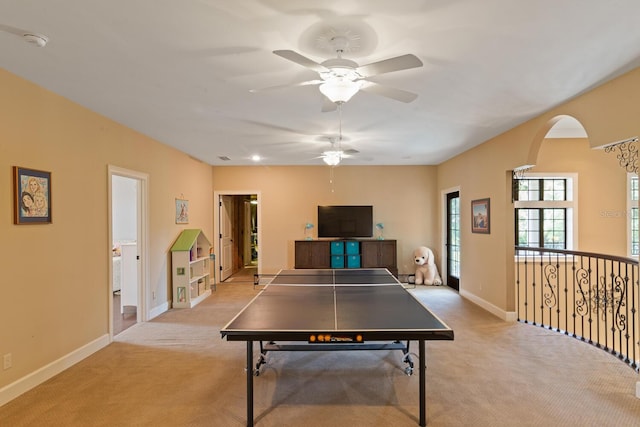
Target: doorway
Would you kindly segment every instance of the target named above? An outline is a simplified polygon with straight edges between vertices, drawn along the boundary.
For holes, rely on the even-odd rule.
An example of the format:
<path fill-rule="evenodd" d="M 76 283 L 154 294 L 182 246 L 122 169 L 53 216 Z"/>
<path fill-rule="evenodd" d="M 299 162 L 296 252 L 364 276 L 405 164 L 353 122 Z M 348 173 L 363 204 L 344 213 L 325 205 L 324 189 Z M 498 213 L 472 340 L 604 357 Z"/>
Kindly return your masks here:
<path fill-rule="evenodd" d="M 253 273 L 257 273 L 260 268 L 260 250 L 259 246 L 260 240 L 260 205 L 258 192 L 248 192 L 236 193 L 216 192 L 214 198 L 218 204 L 218 223 L 219 237 L 217 241 L 217 252 L 219 256 L 219 263 L 220 281 L 232 281 L 236 278 L 242 278 L 245 282 L 247 277 L 253 277 Z"/>
<path fill-rule="evenodd" d="M 445 241 L 446 257 L 445 280 L 447 285 L 459 292 L 460 260 L 460 200 L 459 191 L 446 192 L 446 236 Z"/>
<path fill-rule="evenodd" d="M 109 297 L 110 337 L 117 335 L 131 326 L 147 319 L 144 302 L 145 264 L 143 254 L 146 254 L 146 193 L 147 175 L 114 167 L 109 165 L 109 238 L 110 276 Z"/>

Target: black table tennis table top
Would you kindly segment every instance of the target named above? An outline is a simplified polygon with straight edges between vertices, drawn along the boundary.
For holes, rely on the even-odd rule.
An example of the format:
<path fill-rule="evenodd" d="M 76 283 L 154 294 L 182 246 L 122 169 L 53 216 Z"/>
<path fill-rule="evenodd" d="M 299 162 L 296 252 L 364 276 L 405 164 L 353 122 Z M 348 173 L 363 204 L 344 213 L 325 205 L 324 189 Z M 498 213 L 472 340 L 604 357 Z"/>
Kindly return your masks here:
<path fill-rule="evenodd" d="M 307 269 L 303 270 L 284 270 L 277 274 L 256 297 L 221 330 L 221 335 L 231 341 L 266 341 L 273 340 L 308 341 L 311 335 L 328 333 L 334 335 L 345 334 L 352 336 L 358 333 L 365 341 L 380 340 L 453 340 L 453 330 L 449 327 L 403 287 L 401 283 L 385 269 Z"/>

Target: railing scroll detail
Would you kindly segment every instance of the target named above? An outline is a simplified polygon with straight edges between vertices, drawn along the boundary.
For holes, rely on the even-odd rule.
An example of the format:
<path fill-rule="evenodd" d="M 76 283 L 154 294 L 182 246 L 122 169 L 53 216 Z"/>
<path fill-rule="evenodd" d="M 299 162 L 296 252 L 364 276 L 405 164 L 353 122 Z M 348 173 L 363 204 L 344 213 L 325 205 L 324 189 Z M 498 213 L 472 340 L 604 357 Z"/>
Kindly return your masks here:
<path fill-rule="evenodd" d="M 608 351 L 640 372 L 640 310 L 640 285 L 638 279 L 638 260 L 634 259 L 584 252 L 515 246 L 518 320 L 569 335 Z"/>

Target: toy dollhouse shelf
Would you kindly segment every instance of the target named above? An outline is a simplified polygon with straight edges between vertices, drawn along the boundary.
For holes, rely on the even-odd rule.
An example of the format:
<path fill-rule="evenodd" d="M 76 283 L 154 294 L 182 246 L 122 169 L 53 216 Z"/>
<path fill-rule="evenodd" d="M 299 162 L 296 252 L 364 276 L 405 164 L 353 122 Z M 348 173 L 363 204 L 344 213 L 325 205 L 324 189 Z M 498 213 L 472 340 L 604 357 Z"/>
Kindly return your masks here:
<path fill-rule="evenodd" d="M 172 257 L 172 274 L 173 308 L 192 308 L 211 294 L 210 261 L 209 255 L 211 248 L 211 243 L 200 229 L 186 229 L 181 232 L 171 249 Z"/>

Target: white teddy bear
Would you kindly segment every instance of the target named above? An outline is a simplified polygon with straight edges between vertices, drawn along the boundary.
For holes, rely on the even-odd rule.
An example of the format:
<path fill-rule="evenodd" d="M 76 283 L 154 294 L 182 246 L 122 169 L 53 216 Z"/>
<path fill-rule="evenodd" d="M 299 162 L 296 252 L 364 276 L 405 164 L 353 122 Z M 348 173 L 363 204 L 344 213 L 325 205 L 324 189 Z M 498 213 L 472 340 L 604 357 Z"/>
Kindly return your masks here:
<path fill-rule="evenodd" d="M 432 250 L 423 246 L 418 248 L 414 252 L 414 261 L 416 266 L 415 277 L 415 284 L 419 285 L 423 284 L 428 285 L 441 285 L 442 281 L 439 275 Z"/>

